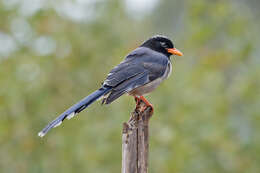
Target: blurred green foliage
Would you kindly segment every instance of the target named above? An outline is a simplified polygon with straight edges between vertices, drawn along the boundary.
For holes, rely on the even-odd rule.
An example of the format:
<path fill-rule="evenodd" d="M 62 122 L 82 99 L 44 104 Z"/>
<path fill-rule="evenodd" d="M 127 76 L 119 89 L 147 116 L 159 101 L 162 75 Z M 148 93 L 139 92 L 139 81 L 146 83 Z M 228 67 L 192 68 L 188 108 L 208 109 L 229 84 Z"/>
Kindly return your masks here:
<path fill-rule="evenodd" d="M 108 0 L 88 1 L 78 0 L 74 1 L 22 0 L 0 0 L 0 7 L 0 172 L 38 173 L 45 172 L 53 173 L 60 172 L 66 173 L 75 172 L 120 172 L 121 164 L 121 131 L 122 123 L 127 120 L 135 104 L 133 98 L 125 96 L 107 107 L 96 103 L 70 121 L 65 121 L 61 127 L 53 130 L 42 139 L 36 135 L 46 124 L 70 106 L 99 87 L 109 70 L 121 61 L 125 55 L 149 37 L 156 34 L 164 34 L 173 39 L 176 47 L 182 51 L 185 56 L 172 58 L 174 68 L 172 76 L 148 97 L 155 107 L 155 112 L 151 121 L 150 154 L 150 172 L 177 173 L 224 173 L 256 173 L 260 172 L 260 90 L 260 72 L 259 1 L 233 0 L 227 1 L 193 0 L 172 0 L 152 1 L 155 6 L 136 9 L 140 4 L 133 1 L 132 8 L 124 1 Z"/>

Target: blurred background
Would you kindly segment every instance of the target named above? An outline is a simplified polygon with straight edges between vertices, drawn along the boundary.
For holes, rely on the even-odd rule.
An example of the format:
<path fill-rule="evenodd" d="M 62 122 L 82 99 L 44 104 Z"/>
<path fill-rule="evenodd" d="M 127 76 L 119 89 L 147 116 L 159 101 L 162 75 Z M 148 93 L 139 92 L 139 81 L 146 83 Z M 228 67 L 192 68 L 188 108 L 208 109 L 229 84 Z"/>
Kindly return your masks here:
<path fill-rule="evenodd" d="M 70 106 L 99 87 L 110 70 L 122 60 L 126 54 L 140 45 L 144 40 L 156 34 L 168 35 L 174 42 L 176 47 L 184 53 L 184 57 L 172 57 L 173 72 L 170 78 L 148 97 L 156 109 L 150 123 L 150 151 L 149 172 L 154 173 L 206 173 L 256 173 L 260 172 L 260 65 L 260 20 L 260 0 L 181 0 L 55 0 L 0 0 L 0 165 L 0 172 L 39 173 L 103 172 L 112 173 L 121 172 L 121 135 L 122 123 L 127 121 L 135 105 L 134 98 L 124 96 L 108 106 L 100 106 L 100 102 L 93 105 L 70 121 L 66 121 L 59 127 L 51 131 L 42 139 L 37 136 L 38 132 L 48 123 Z"/>

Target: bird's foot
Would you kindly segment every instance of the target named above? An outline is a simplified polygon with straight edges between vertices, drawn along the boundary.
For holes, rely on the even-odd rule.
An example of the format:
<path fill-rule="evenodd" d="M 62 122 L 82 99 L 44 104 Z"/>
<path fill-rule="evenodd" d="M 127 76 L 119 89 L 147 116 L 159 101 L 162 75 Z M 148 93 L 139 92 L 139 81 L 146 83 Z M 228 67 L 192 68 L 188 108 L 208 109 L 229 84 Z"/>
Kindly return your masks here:
<path fill-rule="evenodd" d="M 139 104 L 140 100 L 141 99 L 137 96 L 134 96 L 134 98 L 137 106 Z"/>
<path fill-rule="evenodd" d="M 145 97 L 141 96 L 134 96 L 136 103 L 136 108 L 140 108 L 140 101 L 142 101 L 145 105 L 146 106 L 142 106 L 141 112 L 143 112 L 146 108 L 150 107 L 152 112 L 153 112 L 154 109 L 152 104 L 147 100 L 146 101 Z"/>
<path fill-rule="evenodd" d="M 152 112 L 154 111 L 153 105 L 147 100 L 144 98 L 146 97 L 140 96 L 141 97 L 137 99 L 139 99 L 140 102 L 140 100 L 144 102 L 145 103 L 145 107 L 142 109 L 142 113 L 146 108 L 150 107 Z"/>
<path fill-rule="evenodd" d="M 140 98 L 138 96 L 134 96 L 136 104 L 136 109 L 139 108 L 140 108 Z"/>

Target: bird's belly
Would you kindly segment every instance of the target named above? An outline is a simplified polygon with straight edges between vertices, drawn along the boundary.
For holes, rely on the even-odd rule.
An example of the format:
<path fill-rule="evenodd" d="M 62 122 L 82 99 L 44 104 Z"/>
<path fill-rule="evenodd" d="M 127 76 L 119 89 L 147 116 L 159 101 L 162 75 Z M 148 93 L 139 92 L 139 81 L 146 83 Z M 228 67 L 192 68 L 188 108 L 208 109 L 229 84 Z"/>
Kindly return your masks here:
<path fill-rule="evenodd" d="M 158 86 L 164 79 L 168 78 L 171 73 L 172 69 L 172 68 L 170 61 L 165 72 L 163 76 L 151 82 L 139 87 L 132 90 L 128 93 L 128 94 L 136 96 L 136 95 L 139 96 L 147 94 L 151 92 L 158 87 Z"/>
<path fill-rule="evenodd" d="M 136 88 L 129 92 L 130 95 L 139 96 L 144 95 L 151 92 L 158 87 L 158 86 L 162 81 L 164 79 L 160 78 L 158 79 L 157 79 L 151 82 L 140 87 Z"/>

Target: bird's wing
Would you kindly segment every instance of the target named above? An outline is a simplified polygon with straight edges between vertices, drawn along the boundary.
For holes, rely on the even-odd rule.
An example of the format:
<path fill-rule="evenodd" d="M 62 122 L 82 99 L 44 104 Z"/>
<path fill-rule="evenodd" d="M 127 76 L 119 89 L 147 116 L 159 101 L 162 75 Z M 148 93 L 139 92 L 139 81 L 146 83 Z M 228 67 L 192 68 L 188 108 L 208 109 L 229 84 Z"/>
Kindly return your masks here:
<path fill-rule="evenodd" d="M 126 59 L 113 69 L 112 69 L 107 78 L 104 82 L 105 85 L 112 86 L 112 89 L 108 97 L 104 98 L 103 102 L 107 105 L 122 95 L 136 88 L 144 85 L 162 76 L 167 68 L 169 61 L 167 57 L 159 53 L 157 53 L 149 49 L 149 51 L 145 48 L 139 48 L 127 56 Z"/>
<path fill-rule="evenodd" d="M 134 51 L 128 55 L 122 62 L 111 70 L 103 84 L 114 87 L 121 83 L 122 82 L 143 72 L 144 70 L 142 66 L 140 65 L 138 59 L 137 61 L 137 57 L 141 57 L 144 53 L 143 51 L 140 51 L 136 53 Z"/>

